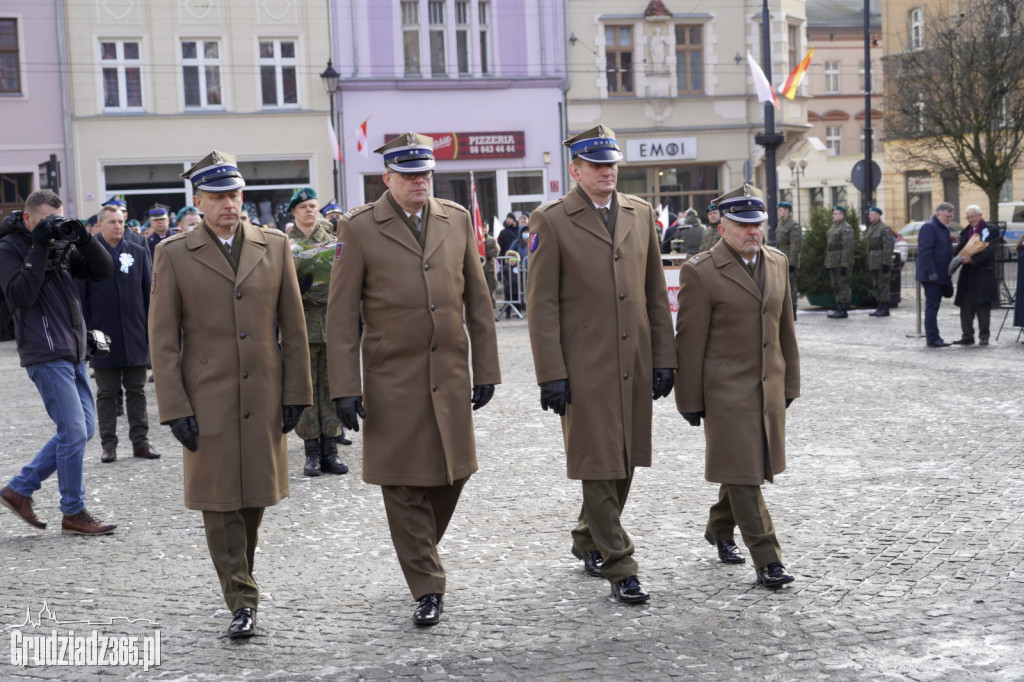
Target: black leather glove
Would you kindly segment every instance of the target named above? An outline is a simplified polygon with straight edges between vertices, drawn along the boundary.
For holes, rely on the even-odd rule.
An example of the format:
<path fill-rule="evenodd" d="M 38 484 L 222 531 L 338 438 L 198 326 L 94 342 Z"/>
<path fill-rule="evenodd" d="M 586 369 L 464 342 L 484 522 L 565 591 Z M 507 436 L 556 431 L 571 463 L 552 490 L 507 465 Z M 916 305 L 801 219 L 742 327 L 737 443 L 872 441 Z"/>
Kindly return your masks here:
<path fill-rule="evenodd" d="M 685 412 L 681 413 L 683 417 L 690 425 L 695 427 L 699 427 L 701 423 L 701 419 L 705 417 L 705 411 L 701 410 L 702 411 L 691 413 Z"/>
<path fill-rule="evenodd" d="M 789 272 L 794 272 L 797 270 L 797 266 L 793 265 L 789 265 Z"/>
<path fill-rule="evenodd" d="M 653 400 L 668 396 L 672 389 L 674 382 L 674 369 L 661 369 L 655 368 L 653 378 Z"/>
<path fill-rule="evenodd" d="M 56 238 L 57 234 L 57 230 L 50 219 L 46 218 L 38 222 L 34 227 L 31 233 L 32 243 L 45 248 L 49 245 L 50 241 Z"/>
<path fill-rule="evenodd" d="M 282 433 L 286 434 L 293 430 L 300 419 L 305 407 L 292 405 L 282 405 L 283 423 Z"/>
<path fill-rule="evenodd" d="M 937 273 L 929 273 L 928 276 L 928 282 L 931 283 L 937 283 L 939 278 Z"/>
<path fill-rule="evenodd" d="M 795 399 L 791 398 L 789 399 L 785 399 L 785 408 L 788 409 Z"/>
<path fill-rule="evenodd" d="M 172 420 L 167 424 L 171 428 L 172 434 L 184 447 L 193 452 L 197 451 L 197 446 L 195 439 L 199 432 L 198 426 L 194 416 L 189 416 Z"/>
<path fill-rule="evenodd" d="M 564 416 L 566 412 L 566 406 L 571 403 L 571 397 L 568 380 L 555 380 L 541 384 L 541 398 L 540 396 L 541 407 L 546 411 L 550 408 L 554 413 L 560 416 Z"/>
<path fill-rule="evenodd" d="M 473 387 L 471 402 L 473 406 L 472 409 L 475 411 L 485 406 L 490 401 L 494 394 L 495 386 L 493 385 L 478 385 Z"/>
<path fill-rule="evenodd" d="M 890 270 L 890 266 L 884 264 L 881 268 L 882 273 L 887 274 Z"/>
<path fill-rule="evenodd" d="M 844 277 L 847 273 L 847 269 L 844 265 L 839 268 L 839 274 Z"/>
<path fill-rule="evenodd" d="M 306 276 L 299 278 L 298 282 L 300 294 L 305 294 L 312 287 L 313 281 L 313 275 L 306 275 Z"/>
<path fill-rule="evenodd" d="M 361 395 L 352 397 L 344 397 L 335 400 L 336 411 L 337 415 L 343 426 L 355 432 L 359 432 L 359 425 L 358 418 L 365 419 L 366 415 L 363 407 Z"/>

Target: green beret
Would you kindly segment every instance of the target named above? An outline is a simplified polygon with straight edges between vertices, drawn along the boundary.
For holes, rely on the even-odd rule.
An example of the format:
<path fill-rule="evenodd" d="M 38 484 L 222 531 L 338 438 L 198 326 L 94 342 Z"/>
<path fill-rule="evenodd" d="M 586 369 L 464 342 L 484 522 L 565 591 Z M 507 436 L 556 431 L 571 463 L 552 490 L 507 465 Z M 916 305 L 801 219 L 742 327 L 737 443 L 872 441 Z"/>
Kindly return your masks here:
<path fill-rule="evenodd" d="M 842 206 L 838 205 L 834 206 L 832 210 L 835 211 L 839 211 L 846 215 L 846 208 Z"/>
<path fill-rule="evenodd" d="M 869 208 L 869 212 L 875 212 L 879 214 L 880 215 L 884 214 L 883 213 L 882 209 L 876 206 L 872 206 Z"/>
<path fill-rule="evenodd" d="M 293 194 L 288 204 L 287 208 L 289 212 L 298 204 L 313 199 L 317 199 L 317 195 L 314 189 L 310 187 L 302 187 Z"/>
<path fill-rule="evenodd" d="M 778 208 L 781 208 L 792 209 L 792 205 L 790 202 L 786 201 L 782 201 L 778 203 Z"/>

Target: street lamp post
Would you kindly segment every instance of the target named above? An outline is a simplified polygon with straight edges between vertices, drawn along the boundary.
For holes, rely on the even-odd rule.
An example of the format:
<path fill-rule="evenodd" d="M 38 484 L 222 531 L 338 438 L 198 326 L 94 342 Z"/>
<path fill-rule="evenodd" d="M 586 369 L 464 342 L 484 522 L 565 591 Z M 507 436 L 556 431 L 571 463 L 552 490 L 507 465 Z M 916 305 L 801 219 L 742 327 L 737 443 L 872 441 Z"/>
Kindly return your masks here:
<path fill-rule="evenodd" d="M 790 158 L 788 165 L 795 180 L 796 184 L 796 193 L 797 205 L 796 222 L 800 224 L 801 215 L 800 184 L 800 177 L 804 174 L 807 163 L 807 159 L 800 159 L 798 162 Z"/>
<path fill-rule="evenodd" d="M 333 67 L 331 58 L 329 59 L 325 71 L 320 74 L 325 90 L 329 97 L 330 105 L 330 122 L 333 129 L 337 131 L 335 116 L 335 97 L 340 75 Z M 333 178 L 333 183 L 334 199 L 337 201 L 340 196 L 339 185 L 337 150 L 332 150 Z"/>

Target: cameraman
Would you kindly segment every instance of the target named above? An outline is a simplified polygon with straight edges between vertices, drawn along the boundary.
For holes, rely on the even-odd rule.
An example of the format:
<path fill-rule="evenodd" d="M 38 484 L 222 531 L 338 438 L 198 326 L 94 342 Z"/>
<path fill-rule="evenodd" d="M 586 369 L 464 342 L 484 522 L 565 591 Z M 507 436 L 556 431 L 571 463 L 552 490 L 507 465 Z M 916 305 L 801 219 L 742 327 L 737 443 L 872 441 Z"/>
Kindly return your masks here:
<path fill-rule="evenodd" d="M 97 535 L 111 533 L 117 526 L 102 523 L 85 510 L 82 470 L 86 443 L 95 433 L 95 406 L 85 364 L 87 354 L 86 329 L 78 292 L 72 277 L 98 282 L 113 275 L 112 258 L 78 221 L 65 221 L 62 216 L 62 200 L 50 190 L 37 190 L 27 197 L 24 212 L 11 212 L 0 225 L 0 286 L 13 313 L 16 339 L 21 363 L 38 390 L 48 413 L 58 430 L 29 463 L 0 492 L 0 501 L 26 522 L 39 529 L 47 526 L 34 515 L 31 496 L 54 471 L 58 472 L 63 534 Z"/>

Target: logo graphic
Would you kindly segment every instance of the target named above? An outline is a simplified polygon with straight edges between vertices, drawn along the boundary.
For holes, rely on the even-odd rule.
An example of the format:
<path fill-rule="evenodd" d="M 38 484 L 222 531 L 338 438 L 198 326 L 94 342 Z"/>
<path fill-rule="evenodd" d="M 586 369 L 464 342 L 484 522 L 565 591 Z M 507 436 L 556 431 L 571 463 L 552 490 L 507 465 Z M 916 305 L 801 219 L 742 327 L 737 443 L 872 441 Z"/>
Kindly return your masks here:
<path fill-rule="evenodd" d="M 535 233 L 530 236 L 529 249 L 531 253 L 535 251 L 538 247 L 539 243 L 539 234 Z"/>
<path fill-rule="evenodd" d="M 343 243 L 338 242 L 335 250 L 334 259 L 335 262 L 340 259 L 343 251 Z"/>

